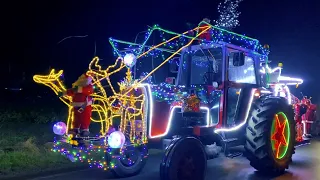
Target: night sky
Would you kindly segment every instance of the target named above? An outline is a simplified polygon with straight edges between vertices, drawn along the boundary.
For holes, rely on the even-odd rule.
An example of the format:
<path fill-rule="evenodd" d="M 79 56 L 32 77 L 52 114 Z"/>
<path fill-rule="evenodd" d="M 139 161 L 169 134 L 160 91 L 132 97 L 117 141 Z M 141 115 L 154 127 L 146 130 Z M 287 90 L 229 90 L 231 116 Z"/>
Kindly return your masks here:
<path fill-rule="evenodd" d="M 96 1 L 54 1 L 16 1 L 1 5 L 2 31 L 2 51 L 1 55 L 2 75 L 7 75 L 9 71 L 9 61 L 11 68 L 11 74 L 16 73 L 17 78 L 22 76 L 22 72 L 26 72 L 26 78 L 30 79 L 34 73 L 46 73 L 50 67 L 66 70 L 66 77 L 73 80 L 85 70 L 93 56 L 96 42 L 96 55 L 102 58 L 104 64 L 111 64 L 115 59 L 112 54 L 112 50 L 108 41 L 109 37 L 131 41 L 135 38 L 136 34 L 147 29 L 147 25 L 159 24 L 163 28 L 179 32 L 187 30 L 186 22 L 197 24 L 205 17 L 212 19 L 217 19 L 217 6 L 220 1 L 216 0 L 199 0 L 125 1 L 104 0 Z M 320 97 L 320 82 L 318 73 L 320 73 L 320 53 L 319 48 L 320 34 L 320 3 L 315 0 L 307 0 L 303 1 L 291 0 L 244 0 L 240 5 L 240 25 L 234 31 L 260 40 L 261 44 L 269 44 L 271 50 L 270 59 L 276 64 L 281 61 L 284 65 L 284 74 L 303 78 L 305 82 L 296 92 L 302 91 L 306 95 L 316 96 Z M 60 40 L 68 36 L 80 36 L 89 35 L 85 38 L 70 39 L 58 44 Z"/>

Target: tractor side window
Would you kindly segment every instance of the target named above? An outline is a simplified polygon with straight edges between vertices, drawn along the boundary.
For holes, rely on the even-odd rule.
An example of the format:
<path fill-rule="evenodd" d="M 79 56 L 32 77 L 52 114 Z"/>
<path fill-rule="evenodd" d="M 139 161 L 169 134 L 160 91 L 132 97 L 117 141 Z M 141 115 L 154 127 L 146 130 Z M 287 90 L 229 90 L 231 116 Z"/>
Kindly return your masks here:
<path fill-rule="evenodd" d="M 210 95 L 210 97 L 211 101 L 209 103 L 211 120 L 211 124 L 215 125 L 219 123 L 220 106 L 220 101 L 222 96 L 221 95 L 221 91 L 212 91 Z"/>
<path fill-rule="evenodd" d="M 237 88 L 229 88 L 228 91 L 227 109 L 227 124 L 229 127 L 235 125 L 236 121 L 234 120 L 236 120 L 237 111 L 239 104 L 241 89 Z"/>
<path fill-rule="evenodd" d="M 231 81 L 239 83 L 243 83 L 256 84 L 256 78 L 255 74 L 254 61 L 252 57 L 246 56 L 245 55 L 245 60 L 244 65 L 240 66 L 235 66 L 235 64 L 233 62 L 233 58 L 232 53 L 230 53 L 229 58 L 228 75 L 229 81 Z"/>

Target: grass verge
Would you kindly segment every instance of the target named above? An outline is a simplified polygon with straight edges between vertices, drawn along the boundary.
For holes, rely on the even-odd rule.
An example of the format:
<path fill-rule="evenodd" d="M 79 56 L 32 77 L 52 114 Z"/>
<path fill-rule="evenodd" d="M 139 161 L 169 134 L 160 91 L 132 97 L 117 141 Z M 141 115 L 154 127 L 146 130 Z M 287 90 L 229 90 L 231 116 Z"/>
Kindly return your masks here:
<path fill-rule="evenodd" d="M 36 124 L 26 125 L 19 125 L 17 126 L 12 124 L 4 126 L 0 129 L 0 178 L 7 176 L 19 175 L 29 173 L 35 173 L 39 172 L 58 168 L 69 167 L 74 167 L 80 165 L 77 163 L 72 163 L 67 159 L 59 154 L 51 152 L 52 142 L 53 138 L 52 134 L 48 128 L 48 125 L 40 125 Z"/>
<path fill-rule="evenodd" d="M 35 174 L 48 171 L 54 171 L 56 170 L 70 168 L 70 169 L 80 167 L 88 167 L 87 163 L 73 163 L 63 156 L 58 153 L 51 152 L 51 149 L 53 145 L 52 141 L 54 137 L 52 130 L 52 125 L 48 124 L 43 125 L 39 124 L 18 124 L 4 124 L 0 129 L 0 179 L 8 177 Z M 162 152 L 161 150 L 149 149 L 149 154 L 152 155 L 158 154 Z"/>

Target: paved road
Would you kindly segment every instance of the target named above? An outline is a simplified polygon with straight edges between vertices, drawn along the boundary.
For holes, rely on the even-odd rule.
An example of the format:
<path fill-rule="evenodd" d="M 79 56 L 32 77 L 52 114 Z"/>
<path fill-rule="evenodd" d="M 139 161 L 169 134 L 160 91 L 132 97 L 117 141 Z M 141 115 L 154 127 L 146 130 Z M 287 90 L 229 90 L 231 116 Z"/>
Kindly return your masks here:
<path fill-rule="evenodd" d="M 245 180 L 266 180 L 270 179 L 281 180 L 320 180 L 320 140 L 315 140 L 317 141 L 313 141 L 311 145 L 299 147 L 293 159 L 293 163 L 291 165 L 289 170 L 284 175 L 277 177 L 267 177 L 260 175 L 250 166 L 248 161 L 243 157 L 239 157 L 232 159 L 226 158 L 221 155 L 218 158 L 208 161 L 207 177 L 206 180 L 234 180 L 238 179 Z M 66 173 L 67 174 L 54 175 L 47 177 L 38 178 L 32 180 L 98 180 L 115 179 L 105 172 L 98 169 L 88 169 L 88 170 Z M 161 159 L 161 155 L 154 155 L 149 158 L 147 164 L 142 172 L 138 175 L 134 177 L 126 178 L 121 179 L 123 180 L 159 180 L 159 164 Z"/>

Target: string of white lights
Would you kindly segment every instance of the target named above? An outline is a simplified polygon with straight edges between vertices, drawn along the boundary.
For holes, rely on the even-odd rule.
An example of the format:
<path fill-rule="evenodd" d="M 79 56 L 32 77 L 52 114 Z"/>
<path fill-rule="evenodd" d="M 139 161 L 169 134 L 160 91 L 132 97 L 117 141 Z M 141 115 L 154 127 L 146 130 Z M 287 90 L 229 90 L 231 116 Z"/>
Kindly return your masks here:
<path fill-rule="evenodd" d="M 224 2 L 219 4 L 217 9 L 220 15 L 218 19 L 218 20 L 215 21 L 215 25 L 221 28 L 225 29 L 230 30 L 240 25 L 238 19 L 241 13 L 238 10 L 239 3 L 243 1 L 244 0 L 225 0 Z"/>

